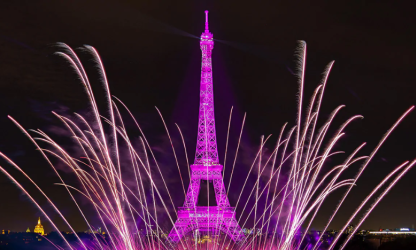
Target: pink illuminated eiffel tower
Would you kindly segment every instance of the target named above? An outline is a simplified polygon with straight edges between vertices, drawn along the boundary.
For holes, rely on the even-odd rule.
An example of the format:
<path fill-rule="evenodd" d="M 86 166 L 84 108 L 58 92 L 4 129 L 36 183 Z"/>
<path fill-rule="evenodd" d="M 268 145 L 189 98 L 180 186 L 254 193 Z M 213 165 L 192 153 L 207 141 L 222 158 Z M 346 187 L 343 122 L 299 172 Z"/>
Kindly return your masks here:
<path fill-rule="evenodd" d="M 212 64 L 211 55 L 214 44 L 213 38 L 213 34 L 209 32 L 208 23 L 208 11 L 205 11 L 206 17 L 205 30 L 200 39 L 200 45 L 202 52 L 202 60 L 200 90 L 200 101 L 199 114 L 198 131 L 195 161 L 191 168 L 191 178 L 183 207 L 179 207 L 178 212 L 178 218 L 169 235 L 170 242 L 179 242 L 182 237 L 188 233 L 196 230 L 211 233 L 223 232 L 236 241 L 241 241 L 245 237 L 235 218 L 235 209 L 231 207 L 228 199 L 223 181 L 222 172 L 223 166 L 219 164 L 215 128 L 214 102 L 212 72 Z M 201 180 L 206 180 L 213 183 L 217 206 L 197 206 Z"/>

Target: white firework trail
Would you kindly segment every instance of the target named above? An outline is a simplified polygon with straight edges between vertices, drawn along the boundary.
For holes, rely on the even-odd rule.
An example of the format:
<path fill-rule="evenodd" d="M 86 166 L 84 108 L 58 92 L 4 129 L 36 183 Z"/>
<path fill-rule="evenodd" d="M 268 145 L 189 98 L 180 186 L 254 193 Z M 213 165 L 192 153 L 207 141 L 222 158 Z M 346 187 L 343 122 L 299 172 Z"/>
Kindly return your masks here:
<path fill-rule="evenodd" d="M 336 108 L 320 128 L 317 127 L 324 91 L 334 62 L 330 63 L 324 72 L 322 81 L 314 91 L 307 109 L 303 112 L 306 59 L 306 42 L 301 42 L 297 52 L 299 89 L 298 98 L 297 119 L 294 127 L 286 132 L 287 122 L 281 129 L 275 148 L 267 156 L 266 143 L 272 136 L 262 137 L 260 145 L 242 186 L 235 206 L 240 209 L 240 201 L 245 201 L 242 214 L 238 218 L 238 223 L 244 227 L 248 223 L 252 223 L 251 232 L 241 242 L 234 242 L 223 233 L 216 230 L 209 243 L 201 243 L 198 238 L 186 237 L 174 244 L 166 239 L 166 233 L 171 229 L 163 222 L 167 221 L 174 225 L 177 213 L 170 188 L 150 144 L 137 121 L 125 104 L 111 94 L 103 63 L 96 49 L 90 46 L 84 46 L 96 61 L 106 95 L 108 119 L 100 112 L 87 74 L 77 54 L 67 44 L 59 44 L 64 52 L 56 52 L 69 63 L 85 88 L 93 114 L 93 119 L 89 120 L 78 114 L 72 119 L 53 113 L 68 130 L 83 155 L 79 157 L 73 156 L 41 129 L 29 132 L 13 118 L 9 117 L 12 121 L 33 143 L 57 175 L 91 231 L 93 227 L 72 192 L 76 192 L 89 201 L 104 228 L 108 233 L 108 239 L 104 241 L 94 234 L 92 247 L 83 242 L 60 210 L 40 187 L 14 162 L 0 151 L 0 156 L 26 177 L 47 200 L 77 238 L 78 244 L 82 249 L 103 249 L 131 250 L 146 249 L 168 250 L 203 249 L 249 249 L 278 250 L 323 249 L 322 236 L 312 244 L 301 230 L 308 231 L 326 198 L 335 190 L 347 186 L 347 190 L 326 224 L 324 231 L 328 228 L 335 216 L 366 168 L 389 136 L 414 107 L 410 107 L 390 128 L 369 156 L 356 156 L 365 145 L 361 144 L 339 165 L 329 167 L 328 158 L 345 152 L 334 151 L 335 146 L 345 134 L 345 127 L 362 116 L 357 115 L 346 120 L 331 137 L 327 135 L 343 105 Z M 344 248 L 364 221 L 379 202 L 406 173 L 416 164 L 416 159 L 410 163 L 407 161 L 397 167 L 372 191 L 351 216 L 341 231 L 342 233 L 376 193 L 387 185 L 381 194 L 360 219 L 353 233 L 342 243 L 338 242 L 341 234 L 337 235 L 328 249 L 332 250 L 338 243 Z M 0 166 L 0 170 L 25 193 L 44 215 L 62 238 L 68 249 L 79 249 L 64 237 L 50 217 L 27 190 L 4 168 Z M 140 132 L 140 150 L 134 147 L 117 103 L 126 111 Z M 51 158 L 56 158 L 72 171 L 80 181 L 81 187 L 74 187 L 66 184 Z M 186 194 L 181 168 L 170 133 L 160 111 L 157 108 L 172 148 L 183 191 Z M 228 195 L 234 174 L 246 116 L 244 114 L 227 189 Z M 363 159 L 364 163 L 354 178 L 339 180 L 342 172 Z M 176 123 L 185 154 L 187 171 L 190 179 L 189 164 L 184 136 Z M 231 108 L 228 126 L 225 152 L 227 156 L 232 113 Z M 131 177 L 122 172 L 127 168 L 133 173 L 134 185 L 127 184 Z M 137 221 L 144 222 L 145 234 L 141 233 Z M 246 185 L 255 174 L 256 180 L 253 186 Z M 65 248 L 50 241 L 58 250 Z M 245 191 L 250 192 L 248 196 L 242 196 Z M 134 227 L 130 226 L 130 221 L 134 221 Z"/>

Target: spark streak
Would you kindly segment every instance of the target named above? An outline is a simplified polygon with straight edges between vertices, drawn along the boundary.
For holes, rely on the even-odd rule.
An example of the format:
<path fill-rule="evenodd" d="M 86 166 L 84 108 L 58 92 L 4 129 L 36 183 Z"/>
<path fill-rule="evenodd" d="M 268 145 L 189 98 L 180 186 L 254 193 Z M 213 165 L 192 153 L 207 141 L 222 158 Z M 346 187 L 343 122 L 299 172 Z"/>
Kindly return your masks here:
<path fill-rule="evenodd" d="M 261 137 L 260 143 L 251 165 L 247 164 L 247 175 L 237 197 L 236 206 L 244 211 L 236 220 L 229 220 L 220 226 L 221 220 L 227 212 L 236 218 L 234 208 L 217 212 L 216 218 L 207 221 L 206 225 L 215 229 L 207 233 L 212 243 L 201 243 L 200 234 L 206 229 L 197 223 L 191 226 L 194 236 L 185 236 L 175 243 L 166 239 L 166 233 L 172 228 L 179 236 L 182 232 L 175 226 L 175 219 L 183 208 L 176 210 L 171 193 L 174 189 L 167 181 L 171 170 L 162 168 L 144 132 L 130 110 L 116 97 L 111 96 L 109 84 L 102 60 L 96 49 L 90 46 L 85 47 L 95 59 L 105 92 L 108 118 L 100 113 L 88 76 L 77 54 L 67 44 L 59 44 L 65 52 L 57 52 L 75 71 L 86 91 L 93 114 L 93 119 L 87 119 L 77 113 L 73 119 L 53 113 L 66 127 L 81 155 L 73 155 L 42 130 L 27 131 L 16 120 L 9 116 L 12 121 L 36 147 L 62 182 L 57 184 L 65 188 L 91 231 L 93 228 L 73 193 L 77 192 L 90 202 L 108 235 L 108 241 L 102 241 L 94 235 L 94 249 L 136 250 L 141 249 L 173 250 L 198 249 L 227 249 L 300 250 L 312 247 L 305 233 L 300 236 L 302 226 L 306 225 L 305 230 L 309 230 L 323 203 L 334 190 L 346 188 L 346 192 L 329 218 L 324 230 L 326 230 L 366 168 L 392 132 L 415 107 L 411 107 L 393 124 L 369 156 L 356 156 L 366 143 L 361 144 L 338 165 L 328 161 L 333 155 L 345 153 L 334 149 L 345 134 L 345 128 L 354 121 L 362 117 L 358 115 L 353 116 L 340 125 L 335 133 L 331 133 L 334 120 L 345 105 L 337 106 L 321 127 L 317 128 L 325 87 L 334 62 L 330 63 L 325 70 L 322 81 L 312 94 L 307 110 L 303 112 L 306 58 L 306 43 L 301 41 L 298 53 L 298 79 L 299 87 L 296 121 L 290 130 L 286 131 L 287 123 L 281 128 L 276 145 L 269 154 L 266 144 L 271 136 Z M 394 169 L 367 197 L 352 215 L 341 231 L 345 229 L 372 197 L 396 174 L 394 179 L 370 207 L 361 219 L 354 233 L 382 199 L 400 179 L 405 174 L 416 164 L 415 160 L 410 163 L 406 162 Z M 0 171 L 22 190 L 50 222 L 70 249 L 75 249 L 60 232 L 49 216 L 22 185 L 4 168 L 0 166 Z M 177 155 L 174 144 L 176 138 L 170 133 L 161 113 L 157 108 L 172 149 L 176 165 L 173 169 L 178 171 L 183 191 L 186 197 L 185 185 L 186 177 L 181 174 L 182 159 Z M 80 181 L 80 187 L 67 185 L 50 158 L 57 159 L 72 171 Z M 27 178 L 48 201 L 74 233 L 73 228 L 43 190 L 12 160 L 0 152 L 0 156 Z M 134 147 L 136 141 L 130 136 L 118 106 L 120 103 L 139 131 L 140 151 Z M 236 168 L 246 117 L 244 113 L 227 189 L 222 192 L 228 195 Z M 340 180 L 341 174 L 360 160 L 366 160 L 355 177 Z M 192 178 L 184 136 L 176 123 L 184 151 L 188 177 Z M 242 233 L 236 231 L 242 221 L 242 228 L 248 223 L 251 228 L 240 241 L 228 236 Z M 233 108 L 231 108 L 228 124 L 223 172 L 227 158 Z M 199 216 L 196 206 L 187 208 L 190 215 Z M 322 246 L 322 234 L 311 250 L 316 250 Z M 339 239 L 340 233 L 328 247 L 332 250 Z M 202 171 L 209 182 L 208 164 Z M 79 244 L 85 249 L 89 249 L 76 234 Z M 211 149 L 207 143 L 204 148 L 206 155 Z M 230 230 L 231 223 L 236 223 L 238 227 Z M 353 234 L 340 247 L 344 248 Z M 211 192 L 207 184 L 207 196 Z M 206 144 L 210 138 L 204 138 Z M 132 220 L 135 226 L 129 225 Z M 244 197 L 246 190 L 249 195 Z"/>

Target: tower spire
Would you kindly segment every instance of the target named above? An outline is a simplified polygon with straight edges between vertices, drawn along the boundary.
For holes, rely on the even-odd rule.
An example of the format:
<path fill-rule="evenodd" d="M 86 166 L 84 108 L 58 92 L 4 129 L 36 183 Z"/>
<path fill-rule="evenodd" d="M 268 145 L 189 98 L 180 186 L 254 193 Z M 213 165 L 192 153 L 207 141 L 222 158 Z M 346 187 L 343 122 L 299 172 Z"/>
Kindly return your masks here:
<path fill-rule="evenodd" d="M 209 32 L 208 17 L 208 12 L 210 11 L 206 10 L 205 11 L 205 32 Z"/>

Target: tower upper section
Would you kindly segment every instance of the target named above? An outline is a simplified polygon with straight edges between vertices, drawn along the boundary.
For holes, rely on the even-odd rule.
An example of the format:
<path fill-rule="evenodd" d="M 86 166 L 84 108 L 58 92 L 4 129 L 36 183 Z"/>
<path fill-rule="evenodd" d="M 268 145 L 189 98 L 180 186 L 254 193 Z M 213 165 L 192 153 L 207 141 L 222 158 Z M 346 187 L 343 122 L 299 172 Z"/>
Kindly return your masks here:
<path fill-rule="evenodd" d="M 213 36 L 213 35 L 209 30 L 208 16 L 208 12 L 206 9 L 205 14 L 205 30 L 201 35 L 200 45 L 202 51 L 207 50 L 212 50 L 214 45 Z"/>
<path fill-rule="evenodd" d="M 218 157 L 215 126 L 214 101 L 213 89 L 212 66 L 211 54 L 214 46 L 213 34 L 209 32 L 208 19 L 208 11 L 205 11 L 205 31 L 202 33 L 200 41 L 200 46 L 202 53 L 201 78 L 200 87 L 200 101 L 199 114 L 198 129 L 197 144 L 194 164 L 209 166 L 210 165 L 219 165 Z"/>

